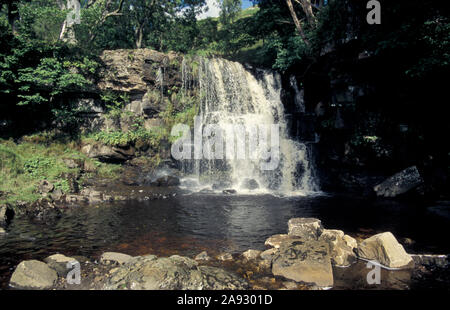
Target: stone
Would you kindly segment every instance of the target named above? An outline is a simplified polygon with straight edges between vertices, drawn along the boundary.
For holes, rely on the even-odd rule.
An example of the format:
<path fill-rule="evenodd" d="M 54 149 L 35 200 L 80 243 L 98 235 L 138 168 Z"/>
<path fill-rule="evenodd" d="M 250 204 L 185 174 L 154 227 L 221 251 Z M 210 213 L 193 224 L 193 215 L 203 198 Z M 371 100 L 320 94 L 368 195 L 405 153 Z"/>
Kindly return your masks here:
<path fill-rule="evenodd" d="M 262 251 L 257 250 L 249 249 L 242 254 L 245 259 L 249 261 L 258 259 L 259 258 Z"/>
<path fill-rule="evenodd" d="M 0 205 L 0 225 L 5 225 L 7 220 L 7 206 L 5 205 Z"/>
<path fill-rule="evenodd" d="M 449 265 L 449 259 L 448 255 L 443 255 L 423 254 L 418 254 L 416 255 L 412 254 L 411 256 L 416 264 L 421 265 L 433 267 L 447 268 Z"/>
<path fill-rule="evenodd" d="M 1 226 L 0 228 L 0 235 L 2 235 L 6 234 L 6 232 Z"/>
<path fill-rule="evenodd" d="M 57 272 L 58 276 L 62 277 L 66 277 L 68 272 L 71 270 L 68 268 L 67 267 L 67 263 L 71 262 L 75 262 L 78 261 L 74 258 L 65 256 L 61 254 L 56 254 L 48 257 L 44 259 L 44 262 L 46 262 L 48 266 Z"/>
<path fill-rule="evenodd" d="M 82 167 L 83 163 L 84 162 L 80 159 L 75 159 L 69 158 L 67 159 L 63 159 L 63 161 L 69 169 L 73 169 Z"/>
<path fill-rule="evenodd" d="M 211 259 L 206 251 L 203 251 L 194 258 L 197 261 L 209 261 Z"/>
<path fill-rule="evenodd" d="M 321 240 L 327 243 L 329 247 L 329 252 L 332 264 L 341 267 L 345 267 L 350 265 L 356 261 L 356 256 L 353 250 L 357 246 L 356 240 L 349 236 L 344 234 L 344 232 L 340 230 L 331 230 L 325 229 L 319 238 Z"/>
<path fill-rule="evenodd" d="M 106 252 L 102 254 L 100 258 L 100 262 L 105 263 L 112 263 L 122 265 L 128 262 L 132 259 L 132 256 L 126 254 L 114 252 Z"/>
<path fill-rule="evenodd" d="M 396 239 L 393 234 L 389 232 L 385 232 L 373 236 L 362 241 L 359 245 L 357 251 L 359 257 L 369 260 L 374 260 L 387 267 L 392 268 L 404 268 L 409 267 L 413 260 L 411 256 L 407 254 L 403 247 Z"/>
<path fill-rule="evenodd" d="M 54 185 L 48 181 L 46 180 L 41 180 L 38 186 L 38 190 L 40 194 L 45 195 L 53 191 L 54 189 Z"/>
<path fill-rule="evenodd" d="M 155 182 L 150 183 L 152 184 L 150 185 L 161 187 L 167 187 L 176 186 L 180 185 L 180 179 L 177 177 L 169 175 L 158 178 Z"/>
<path fill-rule="evenodd" d="M 236 194 L 237 194 L 237 191 L 233 189 L 225 189 L 227 190 L 223 190 L 223 194 L 231 195 Z"/>
<path fill-rule="evenodd" d="M 292 238 L 293 237 L 286 234 L 278 234 L 270 237 L 265 241 L 265 245 L 270 247 L 279 248 L 282 242 L 283 242 Z"/>
<path fill-rule="evenodd" d="M 307 283 L 314 283 L 318 286 L 325 287 L 329 287 L 333 286 L 333 272 L 327 244 L 322 241 L 303 239 L 303 241 L 299 240 L 282 242 L 279 251 L 272 260 L 272 273 L 277 276 L 281 276 L 289 280 Z"/>
<path fill-rule="evenodd" d="M 260 258 L 265 261 L 272 261 L 273 257 L 278 253 L 278 249 L 277 248 L 273 248 L 262 252 L 260 255 Z"/>
<path fill-rule="evenodd" d="M 56 283 L 57 279 L 57 275 L 56 271 L 52 269 L 44 263 L 36 260 L 27 260 L 21 262 L 16 268 L 10 280 L 10 286 L 14 288 L 21 289 L 50 289 Z"/>
<path fill-rule="evenodd" d="M 90 144 L 84 145 L 80 150 L 90 158 L 95 158 L 101 161 L 106 162 L 124 162 L 134 157 L 136 151 L 133 146 L 115 147 L 106 145 L 99 143 L 94 144 Z"/>
<path fill-rule="evenodd" d="M 389 198 L 396 197 L 399 195 L 404 194 L 416 188 L 424 182 L 416 166 L 412 166 L 390 177 L 383 182 L 375 186 L 374 190 L 377 196 Z"/>
<path fill-rule="evenodd" d="M 95 190 L 91 188 L 86 188 L 82 190 L 80 194 L 85 197 L 86 200 L 90 203 L 95 203 L 102 202 L 103 200 L 103 193 L 99 191 Z"/>
<path fill-rule="evenodd" d="M 56 201 L 60 200 L 63 196 L 64 194 L 61 189 L 55 189 L 50 195 L 52 199 Z"/>
<path fill-rule="evenodd" d="M 245 189 L 250 190 L 254 190 L 259 188 L 259 185 L 256 180 L 252 179 L 244 179 L 244 180 L 241 185 L 242 188 Z"/>
<path fill-rule="evenodd" d="M 229 253 L 223 253 L 219 255 L 218 255 L 217 259 L 221 261 L 229 261 L 233 260 L 233 256 Z"/>
<path fill-rule="evenodd" d="M 195 260 L 189 258 L 176 255 L 170 257 L 160 258 L 152 255 L 141 257 L 135 257 L 127 263 L 121 266 L 108 277 L 103 288 L 110 290 L 122 289 L 143 290 L 222 290 L 227 289 L 238 290 L 247 289 L 248 285 L 246 281 L 231 273 L 219 268 L 206 266 L 199 266 Z"/>
<path fill-rule="evenodd" d="M 320 220 L 313 218 L 293 218 L 288 221 L 288 235 L 291 236 L 300 237 L 306 239 L 318 240 L 319 236 L 322 234 L 323 228 Z"/>

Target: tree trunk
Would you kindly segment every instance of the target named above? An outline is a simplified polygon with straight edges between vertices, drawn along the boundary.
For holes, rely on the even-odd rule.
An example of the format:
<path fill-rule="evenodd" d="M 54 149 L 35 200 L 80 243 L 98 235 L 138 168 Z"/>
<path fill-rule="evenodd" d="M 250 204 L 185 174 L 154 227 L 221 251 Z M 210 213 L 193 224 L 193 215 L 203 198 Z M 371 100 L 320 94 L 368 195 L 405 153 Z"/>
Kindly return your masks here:
<path fill-rule="evenodd" d="M 12 30 L 13 35 L 16 35 L 17 33 L 16 22 L 19 18 L 19 16 L 17 12 L 18 9 L 17 4 L 16 2 L 9 2 L 7 5 L 8 14 L 7 12 L 8 18 L 8 22 Z"/>
<path fill-rule="evenodd" d="M 288 7 L 293 20 L 299 34 L 302 38 L 304 42 L 308 45 L 310 45 L 309 41 L 307 39 L 300 21 L 297 16 L 296 12 L 295 11 L 291 0 L 286 0 L 286 3 Z"/>
<path fill-rule="evenodd" d="M 78 21 L 79 23 L 78 17 L 80 17 L 75 14 L 80 12 L 80 4 L 79 0 L 67 0 L 65 5 L 62 1 L 58 1 L 59 6 L 63 10 L 70 10 L 67 15 L 62 27 L 59 38 L 61 41 L 72 44 L 76 44 L 77 42 L 75 35 L 74 26 Z"/>
<path fill-rule="evenodd" d="M 137 49 L 141 48 L 142 46 L 143 37 L 143 33 L 144 23 L 140 23 L 137 29 L 136 30 L 136 39 L 135 44 Z"/>
<path fill-rule="evenodd" d="M 294 0 L 297 2 L 301 5 L 303 10 L 305 13 L 309 24 L 313 26 L 314 26 L 317 24 L 317 20 L 315 15 L 314 14 L 312 5 L 310 0 Z"/>

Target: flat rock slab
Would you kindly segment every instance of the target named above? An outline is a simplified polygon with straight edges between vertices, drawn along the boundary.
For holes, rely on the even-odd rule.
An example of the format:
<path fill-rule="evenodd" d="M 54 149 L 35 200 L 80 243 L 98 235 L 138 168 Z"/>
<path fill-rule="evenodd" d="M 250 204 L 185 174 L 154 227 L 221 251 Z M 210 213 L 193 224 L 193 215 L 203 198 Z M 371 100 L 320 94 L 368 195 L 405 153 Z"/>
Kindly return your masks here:
<path fill-rule="evenodd" d="M 251 260 L 255 260 L 259 258 L 262 251 L 257 250 L 249 249 L 242 254 L 245 259 L 250 261 Z"/>
<path fill-rule="evenodd" d="M 107 280 L 104 289 L 112 290 L 117 289 L 150 290 L 202 290 L 247 289 L 248 285 L 246 281 L 233 274 L 219 268 L 204 266 L 199 266 L 195 260 L 185 257 L 175 255 L 167 258 L 158 258 L 152 255 L 141 257 L 135 257 L 127 263 L 116 269 Z"/>
<path fill-rule="evenodd" d="M 381 233 L 364 240 L 359 245 L 357 251 L 359 257 L 369 260 L 374 260 L 387 267 L 392 268 L 407 268 L 414 264 L 411 256 L 407 254 L 403 247 L 396 239 L 393 234 L 389 232 L 384 233 Z"/>
<path fill-rule="evenodd" d="M 324 241 L 304 240 L 288 241 L 282 243 L 279 250 L 275 255 L 272 261 L 272 272 L 274 275 L 281 276 L 287 279 L 296 281 L 297 282 L 314 283 L 318 286 L 323 287 L 329 287 L 333 286 L 333 272 L 327 244 Z"/>
<path fill-rule="evenodd" d="M 132 259 L 133 257 L 129 255 L 121 253 L 113 252 L 104 252 L 100 258 L 100 262 L 105 263 L 112 263 L 121 265 L 126 263 Z"/>
<path fill-rule="evenodd" d="M 44 262 L 46 262 L 48 266 L 56 271 L 58 275 L 62 277 L 66 277 L 68 272 L 73 268 L 67 268 L 67 264 L 72 262 L 76 262 L 78 261 L 74 258 L 65 256 L 61 254 L 55 254 L 44 259 Z"/>
<path fill-rule="evenodd" d="M 35 260 L 29 260 L 25 261 L 22 261 L 16 268 L 10 280 L 10 286 L 14 288 L 21 289 L 49 289 L 56 283 L 57 279 L 57 275 L 56 271 L 52 269 L 46 264 L 42 262 Z"/>
<path fill-rule="evenodd" d="M 375 186 L 374 190 L 378 196 L 383 197 L 395 197 L 401 194 L 403 194 L 415 188 L 420 185 L 423 181 L 418 170 L 416 166 L 412 166 L 390 177 L 383 182 Z"/>
<path fill-rule="evenodd" d="M 313 218 L 293 218 L 288 221 L 288 235 L 291 236 L 300 237 L 305 239 L 318 240 L 319 236 L 322 234 L 323 228 L 320 220 Z"/>

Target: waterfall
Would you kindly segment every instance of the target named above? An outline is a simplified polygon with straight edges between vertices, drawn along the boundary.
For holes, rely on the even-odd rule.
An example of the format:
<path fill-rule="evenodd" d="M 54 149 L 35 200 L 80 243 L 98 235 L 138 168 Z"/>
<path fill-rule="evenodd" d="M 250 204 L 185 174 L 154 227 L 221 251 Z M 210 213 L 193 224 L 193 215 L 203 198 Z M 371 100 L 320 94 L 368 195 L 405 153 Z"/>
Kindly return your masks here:
<path fill-rule="evenodd" d="M 207 124 L 212 124 L 223 133 L 229 133 L 230 127 L 241 129 L 230 135 L 236 140 L 224 139 L 223 159 L 191 159 L 186 167 L 190 167 L 191 178 L 186 178 L 185 186 L 192 187 L 194 183 L 198 188 L 218 190 L 229 188 L 235 189 L 239 193 L 278 193 L 284 195 L 300 195 L 319 190 L 314 181 L 307 145 L 289 138 L 284 109 L 281 99 L 281 76 L 274 71 L 258 69 L 247 70 L 242 64 L 218 58 L 198 58 L 198 88 L 201 99 L 200 118 L 203 130 Z M 272 128 L 271 125 L 278 125 L 279 148 L 278 157 L 270 152 L 270 141 L 278 133 L 273 131 L 261 131 L 261 128 Z M 193 84 L 185 79 L 191 79 L 191 73 L 183 62 L 183 85 L 188 87 Z M 274 169 L 261 170 L 261 162 L 273 161 L 278 158 L 278 162 Z M 232 156 L 227 150 L 238 152 L 238 145 L 245 145 L 245 157 Z M 255 145 L 250 142 L 250 133 L 256 133 L 266 139 L 258 140 Z M 251 156 L 270 153 L 272 158 L 265 157 L 261 160 L 262 156 Z"/>

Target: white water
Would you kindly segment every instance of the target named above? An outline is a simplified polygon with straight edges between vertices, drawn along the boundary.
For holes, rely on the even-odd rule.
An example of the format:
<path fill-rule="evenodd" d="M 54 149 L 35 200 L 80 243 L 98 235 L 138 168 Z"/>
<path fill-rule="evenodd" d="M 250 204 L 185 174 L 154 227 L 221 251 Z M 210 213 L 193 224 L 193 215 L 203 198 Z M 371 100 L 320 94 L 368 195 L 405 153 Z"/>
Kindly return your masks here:
<path fill-rule="evenodd" d="M 246 144 L 246 159 L 235 159 L 225 156 L 223 160 L 191 160 L 187 165 L 191 174 L 182 180 L 182 186 L 192 190 L 210 189 L 218 191 L 225 189 L 234 189 L 240 194 L 260 194 L 265 193 L 285 195 L 306 195 L 319 190 L 313 178 L 312 168 L 308 156 L 308 149 L 306 145 L 293 140 L 288 137 L 284 109 L 281 99 L 281 79 L 278 73 L 272 71 L 257 69 L 251 72 L 239 63 L 218 58 L 208 59 L 202 57 L 199 61 L 198 76 L 198 86 L 202 100 L 200 114 L 203 125 L 210 124 L 216 124 L 221 129 L 225 131 L 229 125 L 243 125 L 247 133 L 256 126 L 279 124 L 279 150 L 280 158 L 278 167 L 272 171 L 261 170 L 261 159 L 249 159 L 250 151 L 263 152 L 268 150 L 261 142 L 256 149 L 250 150 L 248 146 L 248 137 L 244 137 Z M 183 62 L 183 82 L 184 92 L 192 84 L 191 80 L 192 76 L 185 62 Z M 256 181 L 258 188 L 249 190 L 247 183 Z"/>

